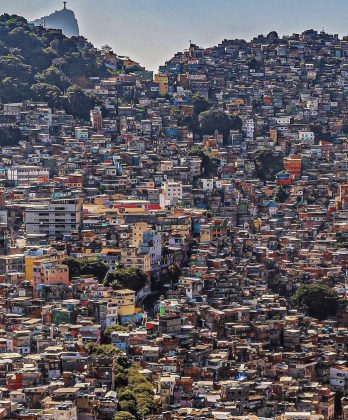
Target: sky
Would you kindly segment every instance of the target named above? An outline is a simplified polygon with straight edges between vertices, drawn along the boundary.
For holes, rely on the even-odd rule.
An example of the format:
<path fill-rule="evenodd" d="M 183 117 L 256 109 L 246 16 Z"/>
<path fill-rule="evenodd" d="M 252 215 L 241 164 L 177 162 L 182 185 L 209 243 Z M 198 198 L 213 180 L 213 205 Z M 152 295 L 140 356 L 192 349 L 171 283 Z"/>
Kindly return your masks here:
<path fill-rule="evenodd" d="M 348 0 L 342 0 L 69 0 L 68 7 L 74 11 L 79 22 L 80 32 L 98 47 L 107 44 L 119 55 L 127 55 L 149 69 L 156 71 L 160 65 L 172 57 L 175 52 L 188 48 L 190 40 L 198 45 L 206 47 L 215 45 L 224 39 L 244 38 L 249 39 L 261 33 L 266 34 L 275 29 L 280 35 L 303 31 L 307 29 L 324 30 L 329 33 L 337 33 L 341 35 L 348 35 Z M 62 3 L 58 0 L 0 0 L 0 13 L 13 13 L 24 16 L 29 20 L 41 17 L 62 8 Z"/>

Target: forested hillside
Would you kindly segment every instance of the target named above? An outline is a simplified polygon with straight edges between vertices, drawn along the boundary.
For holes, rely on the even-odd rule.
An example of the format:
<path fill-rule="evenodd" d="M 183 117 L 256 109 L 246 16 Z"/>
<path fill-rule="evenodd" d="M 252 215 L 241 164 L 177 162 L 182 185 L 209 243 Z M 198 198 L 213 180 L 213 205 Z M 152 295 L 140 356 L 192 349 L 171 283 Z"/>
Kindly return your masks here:
<path fill-rule="evenodd" d="M 80 87 L 88 87 L 88 77 L 95 76 L 106 76 L 107 72 L 98 52 L 92 45 L 83 38 L 68 38 L 56 30 L 45 29 L 41 27 L 35 27 L 27 22 L 26 18 L 5 14 L 0 17 L 0 99 L 2 103 L 17 102 L 29 99 L 46 101 L 52 106 L 61 106 L 78 117 L 86 117 L 87 110 L 93 105 L 93 99 L 85 96 Z M 79 107 L 75 104 L 85 106 Z"/>

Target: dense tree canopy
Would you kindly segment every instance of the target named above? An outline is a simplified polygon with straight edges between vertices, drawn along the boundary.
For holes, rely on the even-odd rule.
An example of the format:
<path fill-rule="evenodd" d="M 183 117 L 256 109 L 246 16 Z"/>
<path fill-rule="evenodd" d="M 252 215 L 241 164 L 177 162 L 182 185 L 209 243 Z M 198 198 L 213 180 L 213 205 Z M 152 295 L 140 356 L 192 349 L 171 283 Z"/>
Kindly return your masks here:
<path fill-rule="evenodd" d="M 46 69 L 41 73 L 36 74 L 35 78 L 39 83 L 43 83 L 54 86 L 61 90 L 64 90 L 68 88 L 70 84 L 70 82 L 67 76 L 59 69 L 56 67 L 52 66 Z"/>
<path fill-rule="evenodd" d="M 75 116 L 79 118 L 87 120 L 89 118 L 89 114 L 90 110 L 94 107 L 95 103 L 94 99 L 88 95 L 85 94 L 82 89 L 75 85 L 72 85 L 67 91 L 65 106 L 66 111 L 70 114 Z"/>
<path fill-rule="evenodd" d="M 247 62 L 247 66 L 248 64 L 249 68 L 254 70 L 257 71 L 260 69 L 261 65 L 261 63 L 254 57 L 250 58 Z"/>
<path fill-rule="evenodd" d="M 92 76 L 105 76 L 107 71 L 91 44 L 86 41 L 83 46 L 75 39 L 71 39 L 56 31 L 30 25 L 24 18 L 14 15 L 3 14 L 0 19 L 0 98 L 3 103 L 18 102 L 29 99 L 38 100 L 47 100 L 51 106 L 61 106 L 61 102 L 57 101 L 57 97 L 72 85 L 77 80 L 88 82 L 88 78 Z M 67 99 L 67 105 L 76 113 L 76 104 L 81 99 L 86 99 L 80 92 L 72 91 Z M 86 108 L 94 104 L 87 98 L 86 102 L 81 115 L 77 115 L 84 119 L 87 115 Z"/>
<path fill-rule="evenodd" d="M 319 284 L 313 284 L 311 285 L 302 285 L 296 292 L 292 298 L 292 303 L 297 306 L 304 309 L 307 314 L 315 318 L 321 319 L 325 319 L 328 317 L 336 314 L 339 298 L 335 290 L 325 285 Z"/>
<path fill-rule="evenodd" d="M 179 119 L 179 125 L 182 126 L 186 126 L 195 134 L 199 134 L 201 133 L 201 129 L 200 124 L 196 115 L 192 116 L 186 116 Z"/>
<path fill-rule="evenodd" d="M 288 198 L 290 194 L 289 189 L 281 185 L 276 188 L 273 196 L 275 201 L 279 203 L 284 203 Z"/>
<path fill-rule="evenodd" d="M 192 97 L 192 104 L 194 108 L 194 112 L 197 116 L 203 112 L 207 111 L 210 107 L 210 103 L 204 97 L 197 93 L 195 93 Z"/>
<path fill-rule="evenodd" d="M 236 115 L 230 116 L 221 111 L 209 110 L 208 111 L 202 112 L 199 117 L 202 134 L 211 135 L 216 131 L 218 131 L 224 135 L 224 141 L 226 141 L 228 137 L 231 130 L 241 130 L 242 126 L 242 122 L 239 116 Z"/>
<path fill-rule="evenodd" d="M 119 289 L 126 288 L 133 290 L 137 292 L 143 288 L 148 280 L 146 274 L 142 270 L 138 268 L 124 267 L 120 267 L 113 273 L 109 273 L 106 278 L 104 284 L 107 286 L 111 286 L 115 289 Z"/>
<path fill-rule="evenodd" d="M 201 156 L 202 157 L 201 168 L 202 175 L 205 177 L 214 177 L 218 175 L 218 170 L 219 160 L 215 158 L 211 158 L 210 156 L 205 153 L 202 153 Z"/>
<path fill-rule="evenodd" d="M 130 331 L 131 328 L 127 326 L 125 326 L 118 324 L 112 324 L 114 325 L 110 325 L 105 328 L 103 334 L 103 342 L 106 344 L 110 344 L 111 340 L 111 334 L 116 331 L 119 332 L 119 331 L 124 332 Z"/>
<path fill-rule="evenodd" d="M 128 411 L 124 411 L 122 410 L 117 412 L 114 417 L 114 420 L 136 420 L 136 417 L 133 415 Z"/>
<path fill-rule="evenodd" d="M 0 130 L 0 146 L 14 146 L 18 144 L 21 139 L 21 132 L 19 128 L 15 127 L 1 127 Z"/>
<path fill-rule="evenodd" d="M 201 147 L 199 145 L 195 145 L 189 150 L 188 155 L 191 156 L 199 156 L 201 153 Z"/>
<path fill-rule="evenodd" d="M 90 356 L 95 358 L 100 357 L 115 357 L 120 354 L 120 351 L 114 346 L 110 344 L 103 344 L 99 345 L 93 342 L 89 342 L 86 346 L 86 349 Z"/>
<path fill-rule="evenodd" d="M 36 83 L 38 84 L 33 84 L 30 89 L 32 99 L 38 101 L 43 101 L 48 102 L 49 106 L 54 107 L 58 105 L 61 92 L 57 86 L 52 85 L 45 83 Z"/>
<path fill-rule="evenodd" d="M 86 345 L 86 349 L 90 357 L 95 358 L 113 358 L 114 385 L 117 392 L 119 404 L 119 412 L 118 410 L 114 418 L 123 418 L 116 415 L 134 416 L 134 418 L 139 419 L 153 412 L 156 408 L 154 402 L 154 385 L 140 372 L 137 367 L 133 366 L 132 362 L 114 346 L 109 344 L 98 344 L 91 342 Z"/>
<path fill-rule="evenodd" d="M 104 279 L 108 271 L 108 266 L 99 260 L 80 260 L 73 258 L 69 257 L 62 262 L 69 267 L 69 275 L 70 279 L 77 277 L 81 275 L 92 275 L 101 281 Z"/>
<path fill-rule="evenodd" d="M 256 171 L 257 176 L 264 181 L 269 180 L 273 180 L 276 174 L 283 169 L 283 157 L 280 155 L 275 153 L 271 150 L 265 150 L 258 153 L 256 157 L 255 163 Z"/>

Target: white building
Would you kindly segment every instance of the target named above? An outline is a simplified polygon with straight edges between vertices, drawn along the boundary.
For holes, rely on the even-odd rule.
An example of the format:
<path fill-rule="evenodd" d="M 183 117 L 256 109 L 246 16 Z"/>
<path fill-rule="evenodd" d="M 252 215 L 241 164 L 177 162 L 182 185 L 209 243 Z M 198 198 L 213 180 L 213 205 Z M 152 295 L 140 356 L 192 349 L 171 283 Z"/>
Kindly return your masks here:
<path fill-rule="evenodd" d="M 314 144 L 315 139 L 315 135 L 314 132 L 310 131 L 299 131 L 299 138 L 300 142 L 305 143 Z"/>
<path fill-rule="evenodd" d="M 151 266 L 152 271 L 155 271 L 160 269 L 161 258 L 162 254 L 162 238 L 160 234 L 159 233 L 153 234 L 153 232 L 151 232 L 151 238 L 150 242 L 152 245 L 148 247 L 150 256 Z M 146 242 L 144 245 L 147 246 Z M 141 247 L 142 243 L 140 246 Z"/>
<path fill-rule="evenodd" d="M 113 325 L 118 323 L 118 303 L 117 299 L 116 299 L 110 298 L 107 303 L 106 318 L 105 324 L 108 326 Z"/>
<path fill-rule="evenodd" d="M 43 180 L 49 179 L 49 169 L 47 168 L 36 166 L 30 166 L 25 165 L 12 167 L 7 168 L 7 179 L 14 182 L 17 185 L 30 185 L 39 182 Z"/>
<path fill-rule="evenodd" d="M 253 119 L 248 119 L 243 125 L 243 130 L 248 138 L 252 138 L 254 137 L 255 129 L 255 123 Z"/>
<path fill-rule="evenodd" d="M 280 416 L 280 420 L 324 420 L 324 416 L 323 416 L 319 414 L 313 414 L 310 412 L 299 412 L 295 411 L 293 412 L 286 412 Z"/>
<path fill-rule="evenodd" d="M 77 199 L 65 198 L 67 199 L 53 200 L 48 204 L 38 205 L 33 205 L 27 208 L 25 212 L 25 216 L 26 234 L 43 234 L 58 237 L 60 237 L 66 234 L 70 234 L 74 231 L 79 230 L 82 220 L 82 201 Z"/>
<path fill-rule="evenodd" d="M 63 402 L 53 408 L 52 409 L 52 420 L 77 420 L 77 408 L 75 404 L 69 401 L 65 402 Z"/>
<path fill-rule="evenodd" d="M 160 196 L 160 201 L 161 207 L 170 206 L 176 205 L 183 197 L 183 188 L 181 183 L 177 182 L 166 181 L 163 185 L 162 192 Z"/>
<path fill-rule="evenodd" d="M 83 128 L 79 127 L 75 129 L 75 137 L 78 141 L 79 140 L 85 141 L 88 140 L 89 136 L 89 130 L 87 128 Z"/>
<path fill-rule="evenodd" d="M 341 366 L 338 365 L 330 367 L 330 388 L 334 391 L 340 391 L 342 392 L 348 390 L 348 368 L 344 366 Z"/>
<path fill-rule="evenodd" d="M 212 191 L 214 188 L 214 179 L 201 179 L 202 185 L 203 192 L 204 191 Z"/>
<path fill-rule="evenodd" d="M 288 126 L 291 122 L 291 116 L 278 116 L 273 119 L 276 122 L 277 126 Z"/>

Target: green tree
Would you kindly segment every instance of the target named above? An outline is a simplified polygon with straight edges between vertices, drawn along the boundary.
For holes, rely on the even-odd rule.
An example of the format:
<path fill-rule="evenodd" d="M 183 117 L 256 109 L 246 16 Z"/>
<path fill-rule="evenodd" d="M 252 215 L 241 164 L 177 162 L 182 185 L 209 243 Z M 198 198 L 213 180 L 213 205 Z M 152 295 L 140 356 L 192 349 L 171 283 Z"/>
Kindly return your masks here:
<path fill-rule="evenodd" d="M 299 287 L 292 298 L 292 304 L 300 308 L 303 308 L 309 316 L 322 320 L 327 318 L 336 314 L 339 298 L 335 290 L 325 285 L 319 284 L 312 284 L 310 285 L 303 285 Z"/>
<path fill-rule="evenodd" d="M 119 411 L 115 414 L 114 419 L 115 420 L 136 420 L 136 417 L 133 415 L 128 411 Z"/>
<path fill-rule="evenodd" d="M 219 160 L 217 159 L 212 158 L 208 155 L 206 153 L 202 153 L 201 171 L 204 177 L 209 177 L 213 176 L 214 177 L 218 175 L 218 170 Z"/>
<path fill-rule="evenodd" d="M 16 56 L 12 54 L 8 54 L 8 55 L 0 57 L 0 73 L 12 77 L 19 79 L 31 79 L 32 71 L 32 67 L 28 65 L 23 62 L 24 60 L 22 56 Z"/>
<path fill-rule="evenodd" d="M 139 416 L 144 416 L 149 414 L 155 409 L 154 398 L 153 400 L 154 393 L 154 389 L 152 383 L 134 367 L 131 367 L 128 372 L 128 385 L 132 391 L 135 397 L 137 412 Z"/>
<path fill-rule="evenodd" d="M 171 264 L 168 268 L 167 272 L 167 276 L 168 280 L 172 283 L 177 283 L 182 272 L 182 271 L 178 265 L 176 264 Z"/>
<path fill-rule="evenodd" d="M 80 87 L 73 85 L 67 90 L 66 101 L 65 107 L 67 112 L 81 119 L 88 120 L 90 115 L 90 110 L 94 108 L 94 100 L 90 96 L 86 95 Z"/>
<path fill-rule="evenodd" d="M 32 96 L 33 99 L 39 101 L 46 101 L 50 107 L 54 107 L 58 106 L 59 102 L 59 98 L 61 94 L 61 92 L 57 86 L 52 85 L 45 83 L 36 83 L 38 84 L 33 84 L 30 89 Z"/>
<path fill-rule="evenodd" d="M 4 77 L 0 82 L 1 99 L 4 103 L 11 102 L 18 102 L 24 100 L 25 98 L 29 98 L 29 84 L 18 79 L 13 77 Z"/>
<path fill-rule="evenodd" d="M 197 116 L 203 112 L 207 111 L 210 107 L 210 103 L 204 97 L 198 93 L 195 93 L 192 97 L 192 104 L 194 108 L 194 112 Z"/>
<path fill-rule="evenodd" d="M 242 126 L 242 122 L 239 116 L 236 115 L 230 116 L 221 111 L 209 110 L 200 114 L 199 118 L 202 134 L 211 135 L 216 131 L 218 131 L 223 134 L 225 143 L 227 140 L 231 129 L 232 130 L 241 130 Z"/>
<path fill-rule="evenodd" d="M 254 70 L 257 71 L 259 70 L 261 65 L 259 61 L 254 57 L 250 58 L 247 62 L 247 66 L 248 64 L 249 68 Z"/>
<path fill-rule="evenodd" d="M 289 192 L 287 188 L 281 185 L 276 188 L 273 195 L 274 199 L 277 203 L 283 203 L 287 200 L 289 196 Z"/>
<path fill-rule="evenodd" d="M 124 387 L 118 391 L 118 396 L 119 400 L 130 401 L 135 401 L 134 395 L 132 389 L 128 387 Z"/>
<path fill-rule="evenodd" d="M 269 180 L 273 180 L 276 174 L 283 169 L 283 157 L 280 155 L 275 153 L 271 150 L 263 150 L 258 153 L 256 157 L 255 163 L 256 173 L 259 178 L 264 181 Z"/>
<path fill-rule="evenodd" d="M 142 270 L 138 268 L 126 267 L 119 267 L 114 273 L 110 273 L 105 277 L 104 285 L 113 287 L 114 289 L 118 289 L 127 288 L 133 290 L 137 292 L 143 288 L 148 280 L 147 276 Z"/>
<path fill-rule="evenodd" d="M 121 353 L 120 352 L 116 347 L 110 344 L 97 344 L 93 342 L 89 342 L 85 347 L 89 355 L 94 358 L 100 358 L 104 357 L 106 358 L 110 357 L 112 358 L 117 356 Z"/>
<path fill-rule="evenodd" d="M 279 36 L 277 32 L 275 31 L 270 31 L 272 32 L 268 33 L 267 38 L 272 41 L 278 40 L 279 38 Z"/>
<path fill-rule="evenodd" d="M 129 327 L 118 324 L 114 324 L 114 325 L 107 326 L 104 330 L 103 335 L 103 341 L 105 344 L 109 344 L 111 341 L 111 334 L 114 332 L 125 332 L 129 331 Z"/>
<path fill-rule="evenodd" d="M 123 411 L 140 418 L 153 412 L 156 408 L 154 401 L 154 386 L 144 375 L 140 373 L 137 367 L 133 366 L 131 360 L 112 345 L 105 344 L 99 345 L 95 343 L 88 343 L 85 347 L 91 358 L 112 358 L 113 362 L 114 378 L 115 382 L 114 384 L 118 394 L 119 406 L 121 410 L 115 414 L 118 414 Z"/>
<path fill-rule="evenodd" d="M 5 14 L 0 17 L 0 85 L 1 98 L 4 103 L 31 99 L 32 95 L 30 88 L 33 84 L 42 83 L 57 87 L 63 91 L 71 85 L 71 78 L 84 86 L 89 85 L 88 78 L 92 76 L 106 77 L 107 73 L 105 65 L 99 57 L 92 44 L 86 43 L 83 47 L 77 39 L 68 38 L 56 31 L 32 26 L 24 18 L 14 15 Z M 83 119 L 87 114 L 86 110 L 82 109 Z M 61 106 L 58 101 L 54 106 Z"/>
<path fill-rule="evenodd" d="M 69 267 L 69 276 L 70 280 L 75 277 L 79 277 L 81 273 L 81 263 L 76 259 L 71 257 L 64 259 L 63 263 Z"/>
<path fill-rule="evenodd" d="M 82 260 L 80 261 L 72 257 L 68 257 L 62 262 L 69 267 L 69 275 L 70 279 L 74 277 L 78 277 L 81 275 L 92 275 L 101 281 L 104 279 L 109 269 L 107 265 L 100 260 Z"/>
<path fill-rule="evenodd" d="M 43 72 L 36 74 L 35 79 L 40 83 L 48 84 L 49 85 L 56 86 L 58 89 L 63 91 L 69 87 L 70 83 L 70 81 L 68 77 L 59 69 L 53 66 L 51 66 L 43 71 Z"/>
<path fill-rule="evenodd" d="M 116 389 L 124 387 L 128 385 L 128 381 L 127 372 L 123 367 L 117 364 L 115 364 L 114 369 L 114 377 L 115 385 Z"/>
<path fill-rule="evenodd" d="M 130 412 L 132 414 L 136 415 L 137 413 L 137 408 L 135 399 L 134 398 L 131 400 L 120 400 L 119 398 L 119 405 L 121 410 Z"/>
<path fill-rule="evenodd" d="M 201 149 L 202 148 L 198 145 L 195 145 L 189 150 L 188 155 L 191 156 L 196 156 L 200 155 Z"/>
<path fill-rule="evenodd" d="M 10 127 L 0 127 L 0 146 L 16 146 L 22 138 L 20 129 L 16 127 Z"/>
<path fill-rule="evenodd" d="M 342 399 L 344 396 L 343 392 L 341 391 L 336 391 L 335 396 L 335 418 L 340 418 L 340 417 L 342 414 Z"/>
<path fill-rule="evenodd" d="M 103 281 L 109 269 L 108 265 L 107 265 L 100 260 L 90 261 L 87 260 L 82 263 L 81 268 L 81 275 L 92 275 L 98 279 L 99 281 Z"/>
<path fill-rule="evenodd" d="M 132 367 L 132 364 L 129 358 L 123 354 L 120 354 L 117 359 L 117 364 L 123 368 L 126 369 L 128 369 Z"/>
<path fill-rule="evenodd" d="M 200 124 L 197 117 L 195 116 L 186 116 L 183 118 L 179 119 L 179 125 L 182 126 L 186 126 L 195 134 L 200 134 L 201 130 L 200 128 Z"/>

